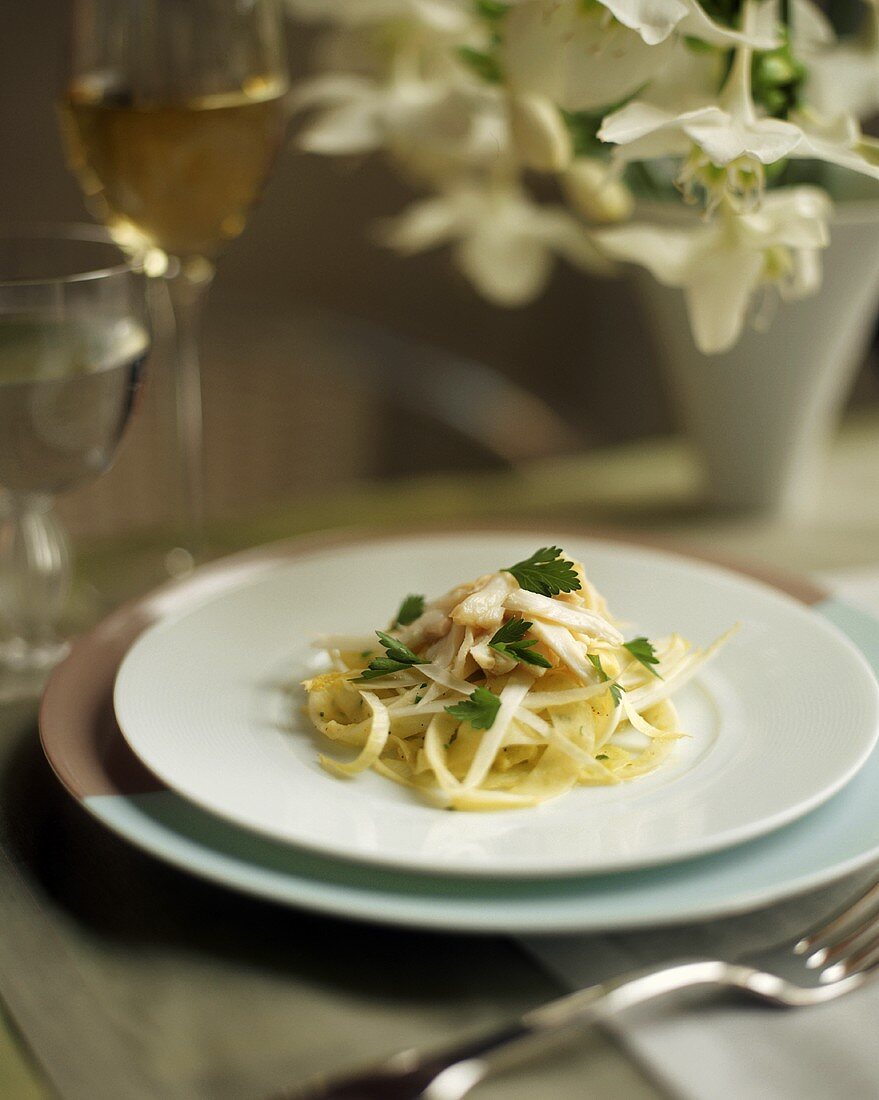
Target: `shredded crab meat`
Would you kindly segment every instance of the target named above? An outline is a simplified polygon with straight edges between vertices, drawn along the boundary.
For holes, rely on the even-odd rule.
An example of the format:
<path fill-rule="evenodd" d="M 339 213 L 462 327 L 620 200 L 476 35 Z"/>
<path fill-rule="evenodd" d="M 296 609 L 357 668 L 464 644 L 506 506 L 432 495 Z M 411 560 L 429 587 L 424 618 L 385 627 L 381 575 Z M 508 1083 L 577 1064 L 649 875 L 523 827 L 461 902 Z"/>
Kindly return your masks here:
<path fill-rule="evenodd" d="M 504 618 L 505 602 L 516 586 L 514 578 L 509 573 L 498 573 L 490 576 L 482 586 L 471 593 L 451 611 L 450 616 L 455 623 L 488 629 L 495 629 L 500 626 Z"/>
<path fill-rule="evenodd" d="M 532 626 L 532 632 L 540 640 L 556 655 L 559 660 L 574 676 L 582 684 L 593 685 L 599 682 L 597 671 L 588 659 L 586 645 L 566 628 L 536 621 Z"/>
<path fill-rule="evenodd" d="M 513 658 L 505 655 L 492 648 L 486 641 L 472 647 L 470 653 L 476 663 L 485 673 L 495 676 L 503 675 L 512 672 L 515 668 L 518 662 Z"/>
<path fill-rule="evenodd" d="M 535 617 L 548 623 L 557 624 L 573 629 L 598 641 L 606 642 L 614 646 L 621 646 L 625 640 L 619 629 L 596 612 L 583 608 L 573 607 L 560 601 L 539 594 L 526 591 L 517 591 L 510 594 L 505 601 L 507 609 Z"/>
<path fill-rule="evenodd" d="M 452 621 L 444 612 L 437 608 L 431 608 L 426 610 L 410 624 L 397 630 L 396 634 L 404 644 L 411 648 L 418 649 L 427 642 L 431 642 L 444 638 L 452 628 Z"/>
<path fill-rule="evenodd" d="M 520 810 L 560 796 L 575 787 L 622 784 L 654 771 L 673 753 L 676 741 L 686 736 L 671 698 L 719 651 L 732 630 L 703 650 L 674 633 L 654 642 L 626 643 L 622 627 L 581 566 L 557 551 L 557 567 L 568 570 L 565 587 L 552 596 L 523 586 L 513 568 L 484 575 L 424 604 L 420 616 L 400 627 L 394 619 L 383 635 L 327 634 L 315 640 L 332 669 L 305 682 L 308 715 L 319 732 L 354 754 L 350 760 L 322 754 L 319 761 L 331 774 L 351 780 L 368 769 L 411 790 L 430 805 L 459 811 Z"/>

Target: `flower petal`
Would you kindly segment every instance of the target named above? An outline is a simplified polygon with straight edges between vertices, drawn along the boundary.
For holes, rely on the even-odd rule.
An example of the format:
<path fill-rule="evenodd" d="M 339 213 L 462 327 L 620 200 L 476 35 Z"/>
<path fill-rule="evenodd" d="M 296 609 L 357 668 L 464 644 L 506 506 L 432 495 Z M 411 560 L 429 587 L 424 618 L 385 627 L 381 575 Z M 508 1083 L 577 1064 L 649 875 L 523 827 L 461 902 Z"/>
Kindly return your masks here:
<path fill-rule="evenodd" d="M 832 24 L 820 7 L 809 0 L 793 0 L 791 34 L 795 53 L 799 56 L 804 51 L 812 51 L 822 46 L 829 46 L 836 40 Z M 772 14 L 776 23 L 780 18 L 780 5 L 773 0 L 773 3 L 764 5 L 764 9 L 775 10 Z"/>
<path fill-rule="evenodd" d="M 760 119 L 749 125 L 727 115 L 723 118 L 700 118 L 693 122 L 682 122 L 682 127 L 687 134 L 706 154 L 714 164 L 726 165 L 742 156 L 750 156 L 765 164 L 771 164 L 790 154 L 802 141 L 802 133 L 798 127 L 783 120 L 771 118 Z"/>
<path fill-rule="evenodd" d="M 835 114 L 841 111 L 850 110 L 860 118 L 865 118 L 875 113 L 879 103 L 879 59 L 875 50 L 868 50 L 851 46 L 840 46 L 831 53 L 811 59 L 808 66 L 806 88 L 809 102 L 824 113 Z"/>
<path fill-rule="evenodd" d="M 686 229 L 654 225 L 647 223 L 634 223 L 623 226 L 597 230 L 592 235 L 600 248 L 612 259 L 638 264 L 646 268 L 659 282 L 669 286 L 682 286 L 688 279 L 691 268 L 715 234 L 714 228 L 700 225 Z"/>
<path fill-rule="evenodd" d="M 325 0 L 286 0 L 287 4 L 296 16 L 301 19 L 354 27 L 398 20 L 416 20 L 433 30 L 451 34 L 460 33 L 475 21 L 473 8 L 463 0 L 334 0 L 330 3 Z"/>
<path fill-rule="evenodd" d="M 647 45 L 655 45 L 665 40 L 688 13 L 688 5 L 682 0 L 602 0 L 605 6 L 619 22 L 632 29 L 637 31 Z"/>
<path fill-rule="evenodd" d="M 709 106 L 682 113 L 677 113 L 642 100 L 636 100 L 609 114 L 604 120 L 597 136 L 603 141 L 621 144 L 633 141 L 660 130 L 670 128 L 681 128 L 685 125 L 701 122 L 723 122 L 729 117 L 718 106 Z"/>
<path fill-rule="evenodd" d="M 552 257 L 547 247 L 538 241 L 520 236 L 509 236 L 484 230 L 465 239 L 455 248 L 455 259 L 462 270 L 483 296 L 499 305 L 510 307 L 524 305 L 538 296 L 550 275 L 552 267 Z"/>
<path fill-rule="evenodd" d="M 373 80 L 357 75 L 341 73 L 321 74 L 299 84 L 292 90 L 288 102 L 291 110 L 296 111 L 322 106 L 334 106 L 375 96 L 377 91 L 377 86 Z"/>
<path fill-rule="evenodd" d="M 542 206 L 537 209 L 531 219 L 531 234 L 546 244 L 552 251 L 580 269 L 595 273 L 610 274 L 614 269 L 598 248 L 591 233 L 585 229 L 581 222 L 561 206 Z"/>
<path fill-rule="evenodd" d="M 572 142 L 569 131 L 557 107 L 548 99 L 536 95 L 523 94 L 510 96 L 509 110 L 511 131 L 515 147 L 524 164 L 537 171 L 558 172 L 567 167 L 573 156 Z"/>
<path fill-rule="evenodd" d="M 685 0 L 689 12 L 680 22 L 677 29 L 680 33 L 692 36 L 710 44 L 729 47 L 739 45 L 749 45 L 758 50 L 771 50 L 781 45 L 781 37 L 774 28 L 769 31 L 764 25 L 766 20 L 755 19 L 757 30 L 752 34 L 746 34 L 723 25 L 710 18 L 697 0 Z"/>
<path fill-rule="evenodd" d="M 744 249 L 727 250 L 719 249 L 708 254 L 694 271 L 684 290 L 686 304 L 695 343 L 703 354 L 716 354 L 727 350 L 738 340 L 743 327 L 752 293 L 758 284 L 763 270 L 764 260 L 761 252 Z"/>
<path fill-rule="evenodd" d="M 382 128 L 369 100 L 328 109 L 317 117 L 314 122 L 299 133 L 296 143 L 305 151 L 327 155 L 343 155 L 370 152 L 380 147 L 383 142 Z"/>
<path fill-rule="evenodd" d="M 801 249 L 794 254 L 794 271 L 791 279 L 780 285 L 779 290 L 783 300 L 795 300 L 809 296 L 817 292 L 820 288 L 822 280 L 822 256 L 820 251 L 816 249 Z"/>
<path fill-rule="evenodd" d="M 740 215 L 737 223 L 739 235 L 750 243 L 751 247 L 763 249 L 778 246 L 795 249 L 815 249 L 824 247 L 830 242 L 827 221 L 832 211 L 832 205 L 828 195 L 819 188 L 804 186 L 767 192 L 760 208 L 752 213 Z"/>
<path fill-rule="evenodd" d="M 502 61 L 513 89 L 547 97 L 568 112 L 595 110 L 625 98 L 662 68 L 673 49 L 672 38 L 654 46 L 648 46 L 635 31 L 613 22 L 608 25 L 606 14 L 600 7 L 585 8 L 578 0 L 526 0 L 513 8 L 505 18 Z"/>
<path fill-rule="evenodd" d="M 652 79 L 649 85 L 648 98 L 652 105 L 665 108 L 674 114 L 716 104 L 718 90 L 722 85 L 726 70 L 724 55 L 721 51 L 695 51 L 681 41 L 677 40 L 666 64 Z"/>
<path fill-rule="evenodd" d="M 596 158 L 578 157 L 561 177 L 562 188 L 570 204 L 592 222 L 609 223 L 623 221 L 631 215 L 634 204 L 633 195 L 614 167 Z"/>
<path fill-rule="evenodd" d="M 439 245 L 455 237 L 461 227 L 461 217 L 454 201 L 445 196 L 437 196 L 412 203 L 398 217 L 382 220 L 376 228 L 376 235 L 380 242 L 405 255 L 410 255 Z"/>
<path fill-rule="evenodd" d="M 856 120 L 851 115 L 844 115 L 829 124 L 817 125 L 812 120 L 804 119 L 803 137 L 792 156 L 798 159 L 815 159 L 834 164 L 879 180 L 879 163 L 869 141 L 862 138 Z"/>

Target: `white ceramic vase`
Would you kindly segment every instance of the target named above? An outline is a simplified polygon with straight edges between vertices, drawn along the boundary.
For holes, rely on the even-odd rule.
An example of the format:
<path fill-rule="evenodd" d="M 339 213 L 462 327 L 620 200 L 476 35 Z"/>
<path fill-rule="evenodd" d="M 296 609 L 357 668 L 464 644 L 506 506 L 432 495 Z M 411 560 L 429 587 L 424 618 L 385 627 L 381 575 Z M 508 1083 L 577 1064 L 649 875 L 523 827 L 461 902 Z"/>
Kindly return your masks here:
<path fill-rule="evenodd" d="M 798 302 L 780 304 L 767 332 L 748 330 L 729 352 L 706 357 L 693 344 L 681 291 L 661 286 L 645 274 L 638 285 L 659 347 L 675 407 L 686 431 L 703 458 L 711 503 L 721 508 L 757 511 L 793 519 L 808 514 L 814 501 L 825 451 L 856 372 L 862 362 L 874 330 L 879 302 L 879 201 L 840 203 L 831 226 L 831 242 L 823 255 L 824 277 L 820 294 Z"/>

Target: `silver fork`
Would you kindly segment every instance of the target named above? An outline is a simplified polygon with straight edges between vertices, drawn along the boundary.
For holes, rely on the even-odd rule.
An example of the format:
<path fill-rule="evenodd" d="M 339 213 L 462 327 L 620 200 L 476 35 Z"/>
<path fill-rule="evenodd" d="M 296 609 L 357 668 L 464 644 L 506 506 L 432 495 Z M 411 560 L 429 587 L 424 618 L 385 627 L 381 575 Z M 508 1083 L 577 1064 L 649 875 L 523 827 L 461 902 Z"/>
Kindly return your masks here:
<path fill-rule="evenodd" d="M 734 962 L 710 958 L 685 958 L 643 969 L 573 993 L 536 1008 L 504 1028 L 439 1052 L 404 1051 L 361 1073 L 329 1081 L 315 1081 L 286 1094 L 278 1100 L 462 1100 L 479 1082 L 533 1055 L 540 1054 L 585 1027 L 610 1018 L 630 1008 L 689 989 L 701 988 L 741 992 L 774 1006 L 796 1008 L 825 1003 L 858 988 L 879 970 L 879 881 L 867 892 L 815 927 L 771 949 Z"/>

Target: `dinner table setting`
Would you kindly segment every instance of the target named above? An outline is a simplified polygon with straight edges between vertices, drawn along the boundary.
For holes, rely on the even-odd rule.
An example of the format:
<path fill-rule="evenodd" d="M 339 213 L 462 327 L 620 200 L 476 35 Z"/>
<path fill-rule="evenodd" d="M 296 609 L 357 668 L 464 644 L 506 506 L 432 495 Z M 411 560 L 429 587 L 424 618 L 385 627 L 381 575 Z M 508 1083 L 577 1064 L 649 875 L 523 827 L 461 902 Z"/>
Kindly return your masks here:
<path fill-rule="evenodd" d="M 709 959 L 742 966 L 772 957 L 773 973 L 808 991 L 834 992 L 793 948 L 874 887 L 877 844 L 869 758 L 838 794 L 790 823 L 703 856 L 689 854 L 640 868 L 638 852 L 612 855 L 622 866 L 583 875 L 580 848 L 551 844 L 561 874 L 538 867 L 497 871 L 529 851 L 492 843 L 495 814 L 465 845 L 453 830 L 400 837 L 390 859 L 373 845 L 382 821 L 309 837 L 307 819 L 256 820 L 272 799 L 268 788 L 251 807 L 204 804 L 219 793 L 170 787 L 139 759 L 120 732 L 112 695 L 120 667 L 154 634 L 166 676 L 179 657 L 156 631 L 197 614 L 222 614 L 224 600 L 244 593 L 277 607 L 277 584 L 295 592 L 295 570 L 339 568 L 329 563 L 420 544 L 416 581 L 457 553 L 484 561 L 498 547 L 530 547 L 545 531 L 612 572 L 646 555 L 650 568 L 682 569 L 688 585 L 735 578 L 805 620 L 819 617 L 829 638 L 859 654 L 854 677 L 879 656 L 875 618 L 879 603 L 875 570 L 851 568 L 842 538 L 831 570 L 791 572 L 752 565 L 705 565 L 719 542 L 742 547 L 782 537 L 754 520 L 691 526 L 683 556 L 680 530 L 609 529 L 583 523 L 584 501 L 573 500 L 569 520 L 476 520 L 462 500 L 443 522 L 444 490 L 431 505 L 425 478 L 423 516 L 370 531 L 347 529 L 342 493 L 335 530 L 299 534 L 228 554 L 232 539 L 247 543 L 247 523 L 217 533 L 218 559 L 132 599 L 80 635 L 50 677 L 38 711 L 33 697 L 3 703 L 3 954 L 0 987 L 9 1024 L 6 1070 L 14 1096 L 464 1095 L 453 1078 L 448 1092 L 402 1091 L 328 1091 L 342 1073 L 361 1074 L 401 1052 L 475 1060 L 485 1095 L 561 1095 L 780 1096 L 873 1095 L 876 1076 L 870 1034 L 875 987 L 856 988 L 827 1003 L 782 1010 L 740 994 L 714 974 L 685 998 L 670 991 L 615 1003 L 552 1008 L 566 994 Z M 137 593 L 148 540 L 143 546 L 98 545 L 81 568 Z M 842 945 L 842 960 L 859 947 L 875 950 L 875 888 L 830 939 Z M 244 662 L 241 684 L 250 707 L 256 690 L 289 704 L 289 678 L 277 672 L 295 638 L 283 636 L 266 680 Z M 506 1043 L 523 1023 L 547 1035 L 512 1052 L 515 1071 L 483 1044 Z M 252 523 L 257 539 L 288 526 L 307 530 L 307 517 L 275 514 Z M 199 723 L 170 681 L 163 694 L 191 730 Z M 518 478 L 497 473 L 493 487 L 515 498 Z M 278 729 L 257 719 L 255 728 L 276 750 Z M 205 641 L 182 681 L 200 664 L 211 674 Z M 411 806 L 388 800 L 385 812 L 411 812 Z M 561 817 L 561 829 L 570 838 L 577 820 Z M 422 863 L 405 867 L 406 847 Z M 297 600 L 282 611 L 295 621 Z"/>
<path fill-rule="evenodd" d="M 811 4 L 579 4 L 568 0 L 341 0 L 331 13 L 319 0 L 72 0 L 57 117 L 61 146 L 91 220 L 23 219 L 0 230 L 0 1095 L 15 1100 L 522 1100 L 539 1097 L 645 1100 L 862 1100 L 879 1093 L 879 414 L 873 381 L 879 280 L 868 247 L 876 196 L 844 193 L 814 163 L 877 180 L 866 76 L 847 124 L 824 119 L 830 79 L 854 49 Z M 656 357 L 666 356 L 674 430 L 590 437 L 576 420 L 592 402 L 545 352 L 544 379 L 503 366 L 453 331 L 429 340 L 340 303 L 237 300 L 222 275 L 279 161 L 384 154 L 421 198 L 374 229 L 372 240 L 407 258 L 451 241 L 454 264 L 495 309 L 530 303 L 549 279 L 549 252 L 592 280 L 630 271 L 615 324 L 640 300 Z M 291 83 L 288 51 L 305 27 L 319 70 Z M 879 36 L 858 38 L 857 73 L 879 71 Z M 456 281 L 442 310 L 463 313 Z M 840 325 L 814 321 L 830 299 Z"/>

